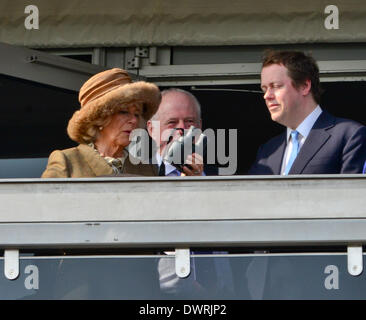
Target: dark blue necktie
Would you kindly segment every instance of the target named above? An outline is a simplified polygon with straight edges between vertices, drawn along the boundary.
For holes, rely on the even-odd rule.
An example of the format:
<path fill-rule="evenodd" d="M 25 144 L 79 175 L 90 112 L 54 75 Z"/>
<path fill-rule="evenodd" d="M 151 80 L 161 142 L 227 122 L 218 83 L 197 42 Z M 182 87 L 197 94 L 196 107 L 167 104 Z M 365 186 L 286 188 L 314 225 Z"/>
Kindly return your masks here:
<path fill-rule="evenodd" d="M 162 162 L 159 168 L 159 172 L 158 175 L 161 176 L 165 176 L 165 166 L 164 162 Z"/>

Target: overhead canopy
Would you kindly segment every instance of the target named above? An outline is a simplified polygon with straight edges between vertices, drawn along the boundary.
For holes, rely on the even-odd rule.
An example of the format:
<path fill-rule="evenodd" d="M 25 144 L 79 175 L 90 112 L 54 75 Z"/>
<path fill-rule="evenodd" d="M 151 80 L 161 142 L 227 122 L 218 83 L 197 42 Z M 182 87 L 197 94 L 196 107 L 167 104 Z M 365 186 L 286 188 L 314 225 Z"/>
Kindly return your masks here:
<path fill-rule="evenodd" d="M 339 42 L 366 42 L 366 0 L 308 0 L 304 1 L 272 0 L 140 0 L 67 0 L 59 1 L 39 0 L 25 1 L 1 0 L 0 5 L 0 42 L 37 48 L 96 47 L 129 46 L 163 46 L 228 45 Z M 26 30 L 24 21 L 32 13 L 25 13 L 25 7 L 31 3 L 39 9 L 39 29 Z M 326 29 L 324 22 L 334 11 L 326 13 L 325 8 L 331 4 L 337 6 L 339 13 L 339 29 Z"/>

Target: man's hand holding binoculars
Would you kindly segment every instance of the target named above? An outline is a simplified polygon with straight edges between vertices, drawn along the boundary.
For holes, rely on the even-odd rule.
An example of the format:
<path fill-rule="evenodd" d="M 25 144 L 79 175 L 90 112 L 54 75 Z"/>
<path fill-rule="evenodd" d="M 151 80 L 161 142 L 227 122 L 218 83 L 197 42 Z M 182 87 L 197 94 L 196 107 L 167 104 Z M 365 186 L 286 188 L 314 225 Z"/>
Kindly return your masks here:
<path fill-rule="evenodd" d="M 204 168 L 203 159 L 203 155 L 205 151 L 205 143 L 206 136 L 202 134 L 201 130 L 191 126 L 189 130 L 186 131 L 180 128 L 175 128 L 170 133 L 167 145 L 164 149 L 163 160 L 175 166 L 179 171 L 188 176 L 202 176 Z"/>
<path fill-rule="evenodd" d="M 183 172 L 188 176 L 201 176 L 203 172 L 204 168 L 203 163 L 203 159 L 201 155 L 197 153 L 193 153 L 192 155 L 188 155 L 184 165 L 183 166 Z"/>

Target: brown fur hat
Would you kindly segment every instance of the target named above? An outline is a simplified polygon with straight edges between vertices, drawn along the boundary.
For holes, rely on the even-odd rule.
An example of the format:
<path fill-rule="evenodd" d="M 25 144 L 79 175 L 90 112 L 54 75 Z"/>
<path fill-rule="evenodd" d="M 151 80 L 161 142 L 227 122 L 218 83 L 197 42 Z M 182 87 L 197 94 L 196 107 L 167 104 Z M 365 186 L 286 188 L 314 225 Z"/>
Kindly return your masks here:
<path fill-rule="evenodd" d="M 125 108 L 131 103 L 143 103 L 143 119 L 148 120 L 157 110 L 161 100 L 161 96 L 159 88 L 154 84 L 141 81 L 133 83 L 127 72 L 124 69 L 114 68 L 99 73 L 93 76 L 82 85 L 79 94 L 79 101 L 82 108 L 75 112 L 69 121 L 67 129 L 68 134 L 72 140 L 81 143 L 89 143 L 86 138 L 88 129 L 99 119 L 104 119 L 120 111 Z"/>

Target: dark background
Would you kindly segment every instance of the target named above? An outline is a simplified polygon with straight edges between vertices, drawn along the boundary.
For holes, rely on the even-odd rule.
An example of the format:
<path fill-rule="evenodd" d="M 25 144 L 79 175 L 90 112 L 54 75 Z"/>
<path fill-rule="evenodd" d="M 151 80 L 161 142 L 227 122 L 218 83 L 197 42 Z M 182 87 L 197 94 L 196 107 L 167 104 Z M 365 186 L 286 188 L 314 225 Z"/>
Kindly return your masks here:
<path fill-rule="evenodd" d="M 14 158 L 25 158 L 48 157 L 51 151 L 71 147 L 77 145 L 67 137 L 66 129 L 67 124 L 73 113 L 79 108 L 78 93 L 11 77 L 0 75 L 0 94 L 1 98 L 0 119 L 0 133 L 2 145 L 0 155 L 1 159 Z M 224 91 L 208 91 L 194 90 L 190 87 L 180 87 L 191 92 L 200 100 L 202 110 L 203 130 L 207 128 L 220 129 L 238 129 L 238 168 L 236 174 L 245 174 L 255 158 L 258 147 L 272 137 L 282 132 L 285 128 L 272 121 L 266 107 L 261 93 Z M 353 119 L 366 125 L 366 82 L 361 81 L 357 82 L 335 82 L 321 83 L 325 91 L 322 98 L 321 107 L 336 116 Z M 252 84 L 250 85 L 210 86 L 196 86 L 197 89 L 206 88 L 260 90 L 260 84 Z"/>

